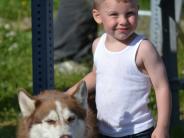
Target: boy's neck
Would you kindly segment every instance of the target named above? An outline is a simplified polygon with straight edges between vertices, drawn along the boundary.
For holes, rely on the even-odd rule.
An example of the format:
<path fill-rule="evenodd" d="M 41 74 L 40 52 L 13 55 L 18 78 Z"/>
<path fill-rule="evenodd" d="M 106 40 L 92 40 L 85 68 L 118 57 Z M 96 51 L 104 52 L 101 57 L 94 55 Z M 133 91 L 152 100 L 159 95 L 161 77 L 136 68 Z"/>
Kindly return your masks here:
<path fill-rule="evenodd" d="M 111 36 L 110 37 L 107 33 L 107 38 L 106 42 L 109 43 L 115 43 L 113 42 L 122 43 L 124 45 L 128 45 L 133 41 L 131 40 L 135 40 L 134 39 L 137 35 L 138 34 L 134 33 L 132 34 L 125 40 L 120 40 L 116 39 Z"/>
<path fill-rule="evenodd" d="M 120 41 L 111 37 L 112 36 L 108 36 L 108 33 L 106 38 L 105 42 L 106 40 L 105 45 L 105 46 L 109 51 L 116 52 L 120 51 L 127 47 L 133 40 L 137 35 L 135 32 L 134 34 L 133 34 L 125 41 Z"/>

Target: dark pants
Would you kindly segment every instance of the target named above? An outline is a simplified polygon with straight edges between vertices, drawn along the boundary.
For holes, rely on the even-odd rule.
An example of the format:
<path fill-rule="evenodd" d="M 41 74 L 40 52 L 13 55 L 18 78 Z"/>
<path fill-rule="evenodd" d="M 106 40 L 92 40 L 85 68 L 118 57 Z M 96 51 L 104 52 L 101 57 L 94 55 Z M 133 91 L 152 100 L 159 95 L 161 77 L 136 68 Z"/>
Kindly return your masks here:
<path fill-rule="evenodd" d="M 90 0 L 60 0 L 60 3 L 58 13 L 54 21 L 54 59 L 55 63 L 59 63 L 67 59 L 78 61 L 83 60 L 83 57 L 90 59 L 92 58 L 91 46 L 93 42 L 97 35 L 97 25 L 93 19 L 91 12 L 92 10 L 92 1 Z"/>
<path fill-rule="evenodd" d="M 136 134 L 125 136 L 124 137 L 118 137 L 118 138 L 151 138 L 152 131 L 153 132 L 154 128 L 153 127 L 149 129 L 142 132 Z M 104 135 L 101 135 L 100 138 L 115 138 L 115 137 L 104 136 Z M 117 138 L 117 137 L 116 138 Z"/>

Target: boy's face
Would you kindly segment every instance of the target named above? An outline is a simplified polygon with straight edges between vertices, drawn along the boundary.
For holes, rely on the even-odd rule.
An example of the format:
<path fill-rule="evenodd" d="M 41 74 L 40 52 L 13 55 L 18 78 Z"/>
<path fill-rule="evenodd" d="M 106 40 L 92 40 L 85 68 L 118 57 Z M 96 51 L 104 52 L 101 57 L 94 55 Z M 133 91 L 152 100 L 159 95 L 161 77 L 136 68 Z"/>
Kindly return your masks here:
<path fill-rule="evenodd" d="M 131 36 L 134 32 L 137 26 L 138 10 L 138 6 L 134 0 L 105 0 L 99 5 L 98 9 L 93 9 L 93 15 L 96 22 L 103 25 L 104 29 L 104 30 L 107 34 L 120 41 L 124 41 L 128 40 L 129 36 Z"/>

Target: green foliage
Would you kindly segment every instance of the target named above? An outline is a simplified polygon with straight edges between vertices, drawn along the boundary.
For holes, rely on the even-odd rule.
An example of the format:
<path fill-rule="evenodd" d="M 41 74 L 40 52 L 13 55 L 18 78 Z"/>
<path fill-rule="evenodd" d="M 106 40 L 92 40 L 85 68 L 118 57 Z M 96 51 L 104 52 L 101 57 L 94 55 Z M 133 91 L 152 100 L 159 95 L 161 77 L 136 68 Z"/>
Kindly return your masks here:
<path fill-rule="evenodd" d="M 1 53 L 0 56 L 1 61 L 0 66 L 1 70 L 0 75 L 1 84 L 0 85 L 0 92 L 2 93 L 11 92 L 15 91 L 15 88 L 19 86 L 25 86 L 30 87 L 31 85 L 30 83 L 31 79 L 30 75 L 26 75 L 31 73 L 31 40 L 31 33 L 29 32 L 23 32 L 15 31 L 11 29 L 7 30 L 0 28 L 0 34 L 3 38 L 0 48 Z M 29 84 L 27 84 L 25 80 L 28 80 Z"/>
<path fill-rule="evenodd" d="M 157 110 L 156 102 L 155 93 L 153 89 L 152 89 L 149 96 L 149 105 L 148 105 L 152 112 L 152 114 L 156 120 Z"/>
<path fill-rule="evenodd" d="M 0 5 L 0 17 L 13 20 L 18 19 L 19 19 L 26 16 L 30 16 L 30 8 L 31 0 L 1 0 Z"/>
<path fill-rule="evenodd" d="M 178 53 L 177 57 L 178 61 L 178 69 L 179 75 L 180 77 L 184 77 L 184 60 L 180 60 L 183 59 L 184 59 L 184 53 L 183 55 L 184 47 L 184 43 L 183 45 L 184 41 L 184 37 L 183 39 L 184 35 L 184 32 L 182 32 L 181 28 L 177 28 L 181 30 L 178 31 L 182 33 L 179 33 L 178 40 L 178 48 L 177 46 L 178 50 L 177 49 Z"/>
<path fill-rule="evenodd" d="M 178 39 L 178 48 L 177 46 L 178 50 L 177 48 L 178 53 L 177 57 L 178 63 L 178 74 L 180 79 L 184 79 L 184 59 L 183 61 L 184 57 L 184 53 L 183 55 L 184 51 L 184 34 L 181 29 L 181 28 L 182 27 L 178 28 L 180 33 L 179 32 Z M 184 99 L 184 90 L 180 90 L 179 93 L 179 97 L 180 101 L 179 103 L 181 115 L 180 118 L 184 120 L 184 101 L 183 103 Z"/>
<path fill-rule="evenodd" d="M 0 137 L 4 138 L 8 137 L 9 138 L 14 138 L 15 130 L 16 119 L 18 115 L 19 111 L 17 99 L 17 90 L 19 87 L 23 87 L 29 90 L 32 89 L 32 78 L 31 74 L 32 70 L 31 59 L 31 32 L 19 32 L 21 31 L 15 29 L 12 24 L 8 23 L 11 21 L 7 20 L 9 21 L 4 21 L 4 24 L 0 25 L 0 53 L 1 51 L 0 58 L 1 59 L 0 66 L 0 104 Z"/>
<path fill-rule="evenodd" d="M 87 72 L 81 72 L 75 73 L 77 72 L 69 73 L 62 73 L 59 71 L 60 70 L 56 68 L 55 71 L 55 85 L 56 89 L 61 90 L 59 91 L 64 91 L 68 89 L 68 88 L 72 86 L 82 78 Z"/>
<path fill-rule="evenodd" d="M 149 10 L 150 8 L 150 2 L 152 1 L 148 0 L 138 0 L 140 7 L 140 9 L 145 10 Z"/>

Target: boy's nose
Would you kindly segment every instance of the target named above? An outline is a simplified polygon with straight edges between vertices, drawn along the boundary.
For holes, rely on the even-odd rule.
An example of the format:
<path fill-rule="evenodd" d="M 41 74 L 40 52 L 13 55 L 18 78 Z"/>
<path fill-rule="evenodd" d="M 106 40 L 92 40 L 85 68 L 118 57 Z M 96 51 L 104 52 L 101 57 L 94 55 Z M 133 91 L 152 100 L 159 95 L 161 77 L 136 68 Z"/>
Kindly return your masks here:
<path fill-rule="evenodd" d="M 120 16 L 119 19 L 119 24 L 124 25 L 128 24 L 127 23 L 127 18 L 123 16 Z"/>

